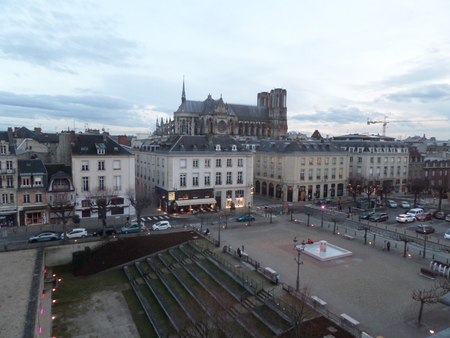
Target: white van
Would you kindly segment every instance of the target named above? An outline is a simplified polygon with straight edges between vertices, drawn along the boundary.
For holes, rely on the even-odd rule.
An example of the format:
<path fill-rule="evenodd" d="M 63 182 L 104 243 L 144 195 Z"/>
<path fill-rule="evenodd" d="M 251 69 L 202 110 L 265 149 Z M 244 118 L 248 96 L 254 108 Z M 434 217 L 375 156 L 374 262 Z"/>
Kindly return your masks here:
<path fill-rule="evenodd" d="M 413 216 L 414 216 L 414 217 L 420 214 L 424 213 L 424 210 L 420 208 L 414 208 L 410 210 L 406 213 Z"/>

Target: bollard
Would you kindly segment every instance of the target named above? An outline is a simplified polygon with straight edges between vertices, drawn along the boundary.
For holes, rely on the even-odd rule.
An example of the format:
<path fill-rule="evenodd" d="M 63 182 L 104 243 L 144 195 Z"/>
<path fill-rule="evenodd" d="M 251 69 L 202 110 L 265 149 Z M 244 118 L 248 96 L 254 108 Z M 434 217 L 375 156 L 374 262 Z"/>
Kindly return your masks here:
<path fill-rule="evenodd" d="M 409 251 L 409 245 L 407 248 L 407 251 Z"/>
<path fill-rule="evenodd" d="M 421 256 L 421 249 L 419 252 L 419 256 Z"/>
<path fill-rule="evenodd" d="M 397 243 L 395 243 L 395 248 L 397 248 Z"/>
<path fill-rule="evenodd" d="M 355 237 L 356 235 L 356 230 L 354 235 Z"/>
<path fill-rule="evenodd" d="M 397 232 L 397 228 L 395 228 L 395 232 Z"/>
<path fill-rule="evenodd" d="M 435 259 L 435 255 L 433 253 L 432 259 L 434 260 Z"/>

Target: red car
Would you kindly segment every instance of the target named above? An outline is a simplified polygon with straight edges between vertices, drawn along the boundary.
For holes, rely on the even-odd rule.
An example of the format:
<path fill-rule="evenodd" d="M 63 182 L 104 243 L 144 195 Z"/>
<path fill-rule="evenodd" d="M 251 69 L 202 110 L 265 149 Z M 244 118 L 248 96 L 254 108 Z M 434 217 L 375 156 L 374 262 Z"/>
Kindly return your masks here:
<path fill-rule="evenodd" d="M 423 213 L 418 215 L 416 215 L 416 219 L 419 221 L 424 221 L 431 220 L 432 218 L 432 214 L 428 212 L 427 213 Z"/>

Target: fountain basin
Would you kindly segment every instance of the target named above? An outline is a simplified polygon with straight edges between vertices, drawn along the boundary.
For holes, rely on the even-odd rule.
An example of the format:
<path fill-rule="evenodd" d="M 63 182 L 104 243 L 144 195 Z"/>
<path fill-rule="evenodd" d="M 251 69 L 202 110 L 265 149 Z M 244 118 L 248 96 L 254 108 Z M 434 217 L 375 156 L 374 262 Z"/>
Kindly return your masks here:
<path fill-rule="evenodd" d="M 342 248 L 329 243 L 327 243 L 326 251 L 321 251 L 320 246 L 320 241 L 313 244 L 306 244 L 303 253 L 321 261 L 327 261 L 345 257 L 350 256 L 353 254 L 352 252 Z M 295 248 L 301 249 L 300 244 Z"/>

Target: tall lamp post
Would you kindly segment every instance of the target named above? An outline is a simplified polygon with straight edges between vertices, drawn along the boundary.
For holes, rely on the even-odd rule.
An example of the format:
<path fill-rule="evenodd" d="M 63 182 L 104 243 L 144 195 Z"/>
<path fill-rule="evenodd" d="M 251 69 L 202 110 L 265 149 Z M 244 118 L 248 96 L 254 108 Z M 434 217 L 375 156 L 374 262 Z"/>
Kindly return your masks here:
<path fill-rule="evenodd" d="M 325 206 L 323 204 L 321 207 L 322 216 L 321 214 L 321 227 L 323 227 L 323 219 Z"/>
<path fill-rule="evenodd" d="M 218 247 L 220 247 L 220 232 L 221 226 L 220 222 L 221 220 L 221 216 L 219 216 L 219 221 L 218 225 L 219 223 L 218 236 Z"/>
<path fill-rule="evenodd" d="M 305 242 L 303 241 L 299 249 L 296 245 L 297 241 L 296 236 L 293 241 L 294 241 L 294 246 L 295 248 L 298 252 L 298 258 L 294 258 L 297 264 L 297 274 L 296 287 L 296 291 L 299 292 L 300 281 L 299 272 L 299 268 L 302 263 L 303 265 L 303 261 L 300 261 L 300 256 L 302 251 L 304 251 L 305 246 Z"/>
<path fill-rule="evenodd" d="M 424 260 L 426 256 L 426 246 L 428 237 L 425 233 L 424 238 L 424 244 L 423 255 Z"/>

